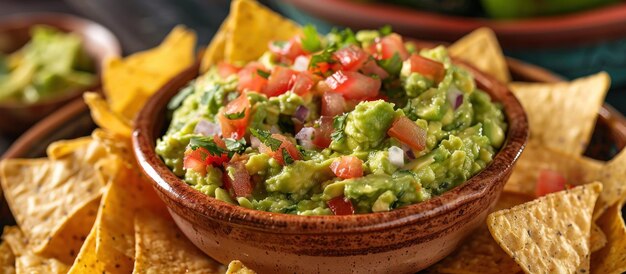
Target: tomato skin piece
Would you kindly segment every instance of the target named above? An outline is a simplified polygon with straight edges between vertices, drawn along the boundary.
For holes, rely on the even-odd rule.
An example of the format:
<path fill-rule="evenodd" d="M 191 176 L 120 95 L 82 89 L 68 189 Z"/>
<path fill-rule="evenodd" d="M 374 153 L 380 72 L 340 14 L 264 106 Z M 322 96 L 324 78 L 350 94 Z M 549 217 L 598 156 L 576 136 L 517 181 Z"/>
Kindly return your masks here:
<path fill-rule="evenodd" d="M 253 91 L 262 92 L 269 81 L 258 73 L 259 70 L 263 71 L 269 74 L 269 71 L 261 64 L 257 62 L 251 62 L 238 72 L 239 81 L 238 85 L 237 90 L 241 92 L 248 90 Z"/>
<path fill-rule="evenodd" d="M 348 71 L 355 71 L 361 68 L 362 65 L 367 61 L 369 56 L 364 50 L 353 45 L 350 45 L 341 49 L 340 49 L 333 53 L 333 57 L 337 60 L 343 70 Z"/>
<path fill-rule="evenodd" d="M 280 95 L 288 91 L 292 87 L 294 83 L 294 79 L 296 76 L 296 72 L 288 68 L 281 66 L 275 66 L 273 70 L 271 75 L 269 76 L 267 84 L 264 88 L 262 92 L 268 96 L 268 97 L 272 97 Z"/>
<path fill-rule="evenodd" d="M 205 148 L 199 147 L 194 150 L 194 149 L 189 148 L 185 151 L 183 161 L 183 167 L 186 169 L 191 169 L 204 175 L 206 174 L 206 170 L 207 166 L 211 165 L 216 167 L 220 166 L 224 163 L 229 161 L 228 154 L 223 154 L 219 156 L 210 154 Z"/>
<path fill-rule="evenodd" d="M 235 197 L 250 197 L 252 194 L 254 188 L 251 181 L 250 176 L 247 171 L 245 167 L 245 163 L 242 161 L 237 161 L 225 164 L 225 170 L 231 168 L 234 170 L 233 175 L 234 179 L 230 177 L 226 171 L 223 175 L 223 186 L 227 189 L 232 189 Z"/>
<path fill-rule="evenodd" d="M 347 199 L 342 195 L 331 199 L 327 202 L 327 205 L 334 215 L 353 215 L 355 212 L 354 208 L 351 201 Z"/>
<path fill-rule="evenodd" d="M 271 137 L 282 142 L 280 146 L 276 151 L 274 151 L 263 143 L 261 143 L 259 147 L 259 151 L 268 155 L 273 158 L 277 161 L 284 167 L 285 163 L 283 155 L 283 151 L 286 151 L 291 157 L 294 161 L 302 159 L 300 152 L 294 144 L 286 137 L 280 134 L 271 134 Z"/>
<path fill-rule="evenodd" d="M 222 136 L 225 138 L 229 138 L 240 139 L 244 136 L 249 122 L 250 116 L 250 103 L 245 92 L 243 92 L 239 97 L 234 100 L 230 102 L 223 108 L 218 112 L 218 120 L 222 129 Z M 243 111 L 244 113 L 244 117 L 237 119 L 228 119 L 225 115 L 240 113 Z"/>
<path fill-rule="evenodd" d="M 538 197 L 540 197 L 551 193 L 560 191 L 565 190 L 567 186 L 567 182 L 565 178 L 561 173 L 551 170 L 541 170 L 536 183 L 535 194 Z"/>
<path fill-rule="evenodd" d="M 304 95 L 311 91 L 319 81 L 319 77 L 307 71 L 305 71 L 300 73 L 291 80 L 293 80 L 292 89 L 293 92 L 299 95 Z"/>
<path fill-rule="evenodd" d="M 411 70 L 412 72 L 416 72 L 433 81 L 437 83 L 441 82 L 445 76 L 445 66 L 441 63 L 422 56 L 418 54 L 412 54 L 410 58 Z"/>
<path fill-rule="evenodd" d="M 344 179 L 357 178 L 363 176 L 363 161 L 355 156 L 342 156 L 337 159 L 331 163 L 330 167 L 333 172 L 338 177 Z"/>
<path fill-rule="evenodd" d="M 333 125 L 334 118 L 331 116 L 321 116 L 316 123 L 316 127 L 314 127 L 314 135 L 312 141 L 313 144 L 319 148 L 328 148 L 332 140 L 331 139 L 331 135 L 334 130 Z"/>
<path fill-rule="evenodd" d="M 345 111 L 346 106 L 346 102 L 342 95 L 338 93 L 332 92 L 326 92 L 322 95 L 321 102 L 321 116 L 328 116 L 332 117 L 343 114 Z"/>
<path fill-rule="evenodd" d="M 236 74 L 240 71 L 240 68 L 228 63 L 224 62 L 221 62 L 217 64 L 217 70 L 219 75 L 224 79 L 231 75 Z"/>
<path fill-rule="evenodd" d="M 400 116 L 394 120 L 392 125 L 387 132 L 389 136 L 393 137 L 417 151 L 422 151 L 426 146 L 426 142 L 427 132 L 416 124 L 411 120 L 405 116 Z"/>
<path fill-rule="evenodd" d="M 353 99 L 362 100 L 378 96 L 381 85 L 382 84 L 380 79 L 376 79 L 369 77 L 357 72 L 347 71 L 340 71 L 335 72 L 324 80 L 331 90 L 342 94 L 345 99 Z"/>

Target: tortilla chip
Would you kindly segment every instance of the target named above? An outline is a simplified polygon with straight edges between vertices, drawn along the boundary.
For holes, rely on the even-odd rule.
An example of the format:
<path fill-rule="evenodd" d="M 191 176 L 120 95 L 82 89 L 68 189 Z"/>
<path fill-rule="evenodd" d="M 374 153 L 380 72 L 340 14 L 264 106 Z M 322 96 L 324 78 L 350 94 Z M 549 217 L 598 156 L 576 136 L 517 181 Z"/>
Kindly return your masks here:
<path fill-rule="evenodd" d="M 135 252 L 135 243 L 134 218 L 137 212 L 144 208 L 161 208 L 162 204 L 150 184 L 146 182 L 136 168 L 122 167 L 119 173 L 110 184 L 111 185 L 102 198 L 101 209 L 98 214 L 98 219 L 95 227 L 96 231 L 96 248 L 97 258 L 104 264 L 108 271 L 114 272 L 127 273 L 132 272 Z"/>
<path fill-rule="evenodd" d="M 623 149 L 621 152 L 604 166 L 597 175 L 596 180 L 603 182 L 603 190 L 599 198 L 594 214 L 594 218 L 599 217 L 608 207 L 613 205 L 619 201 L 626 193 L 626 149 Z"/>
<path fill-rule="evenodd" d="M 601 229 L 596 223 L 592 223 L 591 231 L 590 236 L 590 250 L 592 253 L 597 251 L 604 247 L 606 245 L 607 241 L 606 235 L 604 233 Z"/>
<path fill-rule="evenodd" d="M 75 261 L 68 272 L 68 274 L 78 274 L 101 273 L 107 273 L 104 263 L 97 258 L 96 251 L 96 231 L 95 226 L 90 232 Z M 120 272 L 109 272 L 112 273 L 122 273 Z"/>
<path fill-rule="evenodd" d="M 495 34 L 490 28 L 479 28 L 458 40 L 447 49 L 450 55 L 461 59 L 473 65 L 482 71 L 493 76 L 498 80 L 504 83 L 508 83 L 511 79 L 505 57 L 499 44 Z"/>
<path fill-rule="evenodd" d="M 515 273 L 522 272 L 522 270 L 513 259 L 510 258 L 508 254 L 504 252 L 491 236 L 489 230 L 485 224 L 478 229 L 459 246 L 456 250 L 441 261 L 427 269 L 425 273 L 467 273 L 486 274 L 491 273 L 495 274 L 508 273 Z M 515 193 L 503 192 L 494 210 L 506 209 L 526 202 L 532 200 L 531 196 Z"/>
<path fill-rule="evenodd" d="M 591 265 L 592 269 L 592 273 L 600 273 L 615 274 L 626 272 L 626 226 L 622 217 L 621 209 L 626 201 L 626 199 L 613 205 L 607 209 L 600 219 L 598 219 L 598 224 L 606 234 L 607 238 L 607 245 L 602 249 L 592 255 L 592 260 Z"/>
<path fill-rule="evenodd" d="M 112 111 L 128 120 L 133 120 L 138 111 L 142 108 L 147 99 L 169 80 L 194 63 L 195 59 L 195 52 L 196 37 L 193 32 L 183 27 L 177 26 L 172 31 L 158 47 L 142 52 L 134 54 L 124 59 L 110 58 L 105 62 L 103 72 L 103 89 Z"/>
<path fill-rule="evenodd" d="M 220 273 L 220 264 L 209 257 L 190 242 L 181 232 L 172 218 L 167 214 L 156 214 L 149 210 L 145 210 L 135 216 L 135 237 L 136 243 L 134 273 Z"/>
<path fill-rule="evenodd" d="M 15 227 L 5 227 L 4 229 L 3 238 L 10 248 L 15 257 L 15 273 L 49 273 L 53 274 L 57 273 L 62 274 L 67 273 L 68 266 L 61 262 L 53 258 L 46 258 L 33 254 L 27 246 L 28 244 L 28 240 L 19 228 Z"/>
<path fill-rule="evenodd" d="M 225 59 L 225 51 L 226 39 L 230 32 L 230 17 L 227 17 L 223 22 L 218 30 L 214 35 L 210 43 L 207 47 L 204 53 L 201 63 L 201 73 L 208 71 L 210 67 Z"/>
<path fill-rule="evenodd" d="M 130 121 L 123 117 L 122 117 L 111 111 L 105 100 L 102 98 L 100 94 L 92 92 L 87 92 L 83 94 L 84 100 L 89 107 L 90 108 L 91 116 L 95 123 L 101 128 L 116 134 L 130 138 L 132 133 L 132 129 Z"/>
<path fill-rule="evenodd" d="M 540 145 L 535 142 L 530 142 L 523 151 L 515 166 L 511 175 L 504 188 L 507 191 L 522 193 L 535 196 L 535 189 L 539 174 L 544 170 L 554 171 L 562 174 L 570 185 L 578 185 L 597 180 L 597 173 L 603 168 L 604 164 L 599 161 L 584 157 L 571 156 L 556 150 Z"/>
<path fill-rule="evenodd" d="M 228 268 L 225 274 L 256 274 L 256 272 L 246 267 L 242 262 L 238 260 L 234 260 L 229 263 Z"/>
<path fill-rule="evenodd" d="M 300 26 L 294 22 L 283 17 L 253 0 L 235 0 L 231 2 L 230 26 L 231 31 L 225 42 L 225 57 L 227 62 L 248 62 L 258 59 L 266 50 L 268 43 L 274 40 L 286 40 L 301 32 Z"/>
<path fill-rule="evenodd" d="M 51 143 L 47 148 L 47 154 L 50 159 L 59 159 L 66 156 L 83 147 L 89 146 L 93 140 L 89 137 L 83 137 L 71 140 L 62 140 Z"/>
<path fill-rule="evenodd" d="M 570 155 L 582 155 L 590 139 L 598 114 L 610 85 L 610 79 L 607 73 L 603 72 L 575 80 L 571 82 L 549 83 L 511 83 L 509 87 L 519 100 L 528 115 L 530 134 L 530 139 L 536 141 L 545 146 L 562 151 Z"/>
<path fill-rule="evenodd" d="M 602 189 L 602 185 L 596 182 L 591 184 L 579 186 L 572 189 L 550 194 L 530 202 L 490 214 L 487 219 L 489 230 L 496 241 L 522 268 L 527 273 L 589 273 L 590 248 L 589 239 L 593 209 L 598 196 Z"/>
<path fill-rule="evenodd" d="M 96 175 L 95 163 L 101 154 L 94 141 L 87 146 L 77 149 L 74 153 L 58 160 L 36 159 L 8 159 L 0 162 L 0 176 L 6 199 L 17 222 L 29 241 L 30 246 L 34 252 L 46 254 L 60 247 L 51 245 L 52 239 L 58 235 L 66 223 L 72 220 L 80 210 L 100 196 L 103 184 Z M 68 247 L 63 244 L 62 248 Z"/>
<path fill-rule="evenodd" d="M 16 262 L 15 260 L 15 256 L 8 243 L 7 242 L 4 242 L 0 243 L 0 273 L 5 274 L 11 274 L 16 273 L 15 266 Z"/>

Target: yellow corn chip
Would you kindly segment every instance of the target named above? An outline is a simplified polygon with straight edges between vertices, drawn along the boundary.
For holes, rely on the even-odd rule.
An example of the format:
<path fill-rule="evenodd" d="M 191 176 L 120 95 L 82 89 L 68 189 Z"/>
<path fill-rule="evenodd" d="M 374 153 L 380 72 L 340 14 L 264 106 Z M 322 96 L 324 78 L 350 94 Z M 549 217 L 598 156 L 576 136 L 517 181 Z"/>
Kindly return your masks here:
<path fill-rule="evenodd" d="M 193 32 L 183 27 L 176 27 L 172 31 L 158 47 L 144 52 L 134 54 L 124 59 L 112 58 L 106 61 L 103 70 L 103 88 L 112 111 L 128 120 L 133 120 L 138 111 L 142 108 L 147 99 L 169 80 L 194 63 L 195 59 L 195 51 L 196 37 Z"/>
<path fill-rule="evenodd" d="M 129 120 L 114 113 L 111 110 L 104 99 L 99 94 L 92 92 L 85 92 L 83 97 L 91 112 L 91 116 L 95 123 L 101 128 L 116 134 L 130 138 L 132 131 L 131 125 Z"/>
<path fill-rule="evenodd" d="M 578 185 L 592 181 L 597 180 L 597 174 L 603 166 L 603 163 L 589 158 L 576 156 L 571 156 L 556 150 L 540 145 L 535 142 L 530 142 L 522 153 L 515 166 L 511 176 L 504 188 L 507 191 L 522 193 L 530 195 L 535 195 L 535 189 L 539 174 L 544 170 L 548 170 L 557 172 L 564 176 L 569 185 Z"/>
<path fill-rule="evenodd" d="M 68 272 L 68 274 L 79 274 L 102 273 L 122 273 L 120 272 L 107 272 L 104 263 L 97 258 L 96 251 L 96 230 L 94 226 L 87 237 L 75 261 Z M 110 189 L 111 185 L 108 186 Z"/>
<path fill-rule="evenodd" d="M 225 57 L 228 62 L 246 62 L 258 59 L 266 50 L 268 44 L 273 40 L 287 40 L 300 32 L 300 27 L 295 23 L 285 18 L 256 2 L 252 0 L 233 0 L 231 6 L 230 23 L 231 31 L 225 42 Z"/>
<path fill-rule="evenodd" d="M 485 223 L 473 233 L 458 247 L 455 252 L 449 255 L 441 261 L 425 271 L 427 273 L 465 273 L 486 274 L 491 273 L 495 274 L 506 273 L 515 273 L 522 272 L 522 270 L 513 259 L 511 259 L 507 253 L 502 250 L 492 237 Z M 515 193 L 503 192 L 494 210 L 506 209 L 531 200 L 531 196 Z"/>
<path fill-rule="evenodd" d="M 227 35 L 231 34 L 230 33 L 230 19 L 228 16 L 223 22 L 219 29 L 215 34 L 212 39 L 210 43 L 207 47 L 204 53 L 201 63 L 201 73 L 208 71 L 210 67 L 216 64 L 220 61 L 224 60 L 225 56 L 225 47 Z"/>
<path fill-rule="evenodd" d="M 487 221 L 490 232 L 496 241 L 522 268 L 527 273 L 589 273 L 590 246 L 589 241 L 593 209 L 598 196 L 602 189 L 602 185 L 596 182 L 591 184 L 579 186 L 572 189 L 550 194 L 533 201 L 505 210 L 494 212 L 488 216 Z"/>
<path fill-rule="evenodd" d="M 604 233 L 601 229 L 596 223 L 592 223 L 590 238 L 590 250 L 592 253 L 597 251 L 604 247 L 606 245 L 607 241 L 606 235 Z"/>
<path fill-rule="evenodd" d="M 594 214 L 594 218 L 599 217 L 608 207 L 613 205 L 619 201 L 620 197 L 626 196 L 626 149 L 623 149 L 616 157 L 607 163 L 607 165 L 601 169 L 596 178 L 596 180 L 603 182 L 603 190 L 599 198 Z"/>
<path fill-rule="evenodd" d="M 234 260 L 229 263 L 228 268 L 226 272 L 226 274 L 256 274 L 256 272 L 246 267 L 242 262 L 238 260 Z"/>
<path fill-rule="evenodd" d="M 508 83 L 511 79 L 505 58 L 494 32 L 488 28 L 480 28 L 465 36 L 454 43 L 447 49 L 451 56 L 459 58 L 475 66 L 482 71 L 493 76 L 498 80 L 504 83 Z"/>
<path fill-rule="evenodd" d="M 15 273 L 38 273 L 63 274 L 67 273 L 68 266 L 61 262 L 53 258 L 46 258 L 33 254 L 27 246 L 28 241 L 18 227 L 5 227 L 4 229 L 3 238 L 10 248 L 15 257 Z"/>
<path fill-rule="evenodd" d="M 578 79 L 571 82 L 552 83 L 548 84 L 542 83 L 511 83 L 509 87 L 519 100 L 526 111 L 528 116 L 530 131 L 530 139 L 536 141 L 545 146 L 562 151 L 570 155 L 582 155 L 591 137 L 598 112 L 602 105 L 610 84 L 610 79 L 607 73 L 603 72 L 594 75 Z"/>
<path fill-rule="evenodd" d="M 0 273 L 6 274 L 10 274 L 15 273 L 15 266 L 16 262 L 15 260 L 15 256 L 8 243 L 7 242 L 4 242 L 0 243 Z"/>
<path fill-rule="evenodd" d="M 50 159 L 59 159 L 74 152 L 76 150 L 82 147 L 89 146 L 92 141 L 91 137 L 84 137 L 71 140 L 63 140 L 57 141 L 51 144 L 47 148 L 47 154 Z"/>
<path fill-rule="evenodd" d="M 136 256 L 133 274 L 134 273 L 138 274 L 143 273 L 219 273 L 220 264 L 209 257 L 190 242 L 181 232 L 172 218 L 167 214 L 157 214 L 148 210 L 144 210 L 135 216 L 135 224 Z"/>
<path fill-rule="evenodd" d="M 592 273 L 596 273 L 617 274 L 626 272 L 626 226 L 621 214 L 621 210 L 626 200 L 623 200 L 619 203 L 617 203 L 608 208 L 598 221 L 599 226 L 606 232 L 607 241 L 607 245 L 602 249 L 592 255 L 591 267 Z"/>

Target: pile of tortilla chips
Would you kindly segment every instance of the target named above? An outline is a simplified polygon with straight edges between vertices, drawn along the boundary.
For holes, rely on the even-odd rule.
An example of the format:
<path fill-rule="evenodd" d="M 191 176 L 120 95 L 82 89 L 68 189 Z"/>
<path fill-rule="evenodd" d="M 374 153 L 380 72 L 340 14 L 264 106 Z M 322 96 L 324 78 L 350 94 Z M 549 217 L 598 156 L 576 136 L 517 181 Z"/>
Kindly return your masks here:
<path fill-rule="evenodd" d="M 0 165 L 2 188 L 19 227 L 6 227 L 0 245 L 0 270 L 4 273 L 184 273 L 255 273 L 238 261 L 231 262 L 227 269 L 204 254 L 183 236 L 150 185 L 139 171 L 130 147 L 132 120 L 151 94 L 171 78 L 194 62 L 195 34 L 184 28 L 177 26 L 159 47 L 123 59 L 115 58 L 108 61 L 103 70 L 103 86 L 106 100 L 99 93 L 86 93 L 84 98 L 98 127 L 89 137 L 53 143 L 48 149 L 48 158 L 4 160 Z M 569 82 L 545 84 L 531 83 L 509 83 L 511 78 L 505 58 L 492 30 L 479 29 L 449 47 L 451 54 L 468 62 L 508 84 L 529 114 L 531 138 L 493 212 L 482 227 L 468 238 L 455 252 L 425 271 L 429 273 L 620 273 L 626 270 L 626 229 L 620 210 L 626 199 L 626 150 L 607 163 L 581 156 L 591 137 L 597 115 L 609 85 L 608 75 L 601 73 Z M 203 72 L 219 61 L 245 62 L 257 59 L 271 40 L 288 38 L 301 31 L 299 26 L 251 0 L 234 0 L 229 15 L 205 52 L 201 68 Z M 536 181 L 542 169 L 561 173 L 573 188 L 537 198 L 534 193 Z"/>

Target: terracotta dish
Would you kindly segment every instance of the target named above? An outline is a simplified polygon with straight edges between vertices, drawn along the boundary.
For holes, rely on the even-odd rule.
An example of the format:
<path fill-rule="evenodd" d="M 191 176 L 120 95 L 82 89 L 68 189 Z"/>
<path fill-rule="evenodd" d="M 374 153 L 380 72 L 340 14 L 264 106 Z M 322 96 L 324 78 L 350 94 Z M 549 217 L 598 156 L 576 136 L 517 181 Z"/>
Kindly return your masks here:
<path fill-rule="evenodd" d="M 98 74 L 101 65 L 107 56 L 119 56 L 121 52 L 119 42 L 111 32 L 102 26 L 94 22 L 69 15 L 49 13 L 18 14 L 1 20 L 0 21 L 0 52 L 10 53 L 20 48 L 30 40 L 30 28 L 35 25 L 47 25 L 52 26 L 63 31 L 77 33 L 83 40 L 83 46 L 94 61 Z M 63 96 L 33 104 L 13 103 L 0 103 L 0 132 L 11 135 L 16 135 L 23 132 L 39 120 L 58 109 L 65 104 L 78 97 L 82 92 L 96 88 L 99 84 L 92 87 L 72 91 Z"/>
<path fill-rule="evenodd" d="M 175 176 L 156 154 L 154 149 L 156 140 L 167 126 L 165 118 L 167 102 L 188 82 L 197 77 L 197 67 L 193 67 L 177 76 L 152 97 L 137 117 L 133 139 L 134 152 L 144 172 L 154 184 L 158 194 L 167 205 L 174 219 L 185 235 L 204 252 L 223 264 L 237 258 L 260 273 L 303 273 L 334 272 L 409 273 L 428 267 L 451 253 L 461 241 L 483 222 L 487 214 L 495 203 L 528 137 L 528 126 L 525 113 L 518 101 L 504 85 L 471 67 L 464 65 L 474 74 L 478 86 L 489 93 L 494 101 L 502 102 L 509 126 L 505 145 L 487 168 L 460 186 L 427 201 L 382 213 L 362 214 L 342 216 L 302 216 L 264 212 L 229 204 L 200 193 Z"/>

